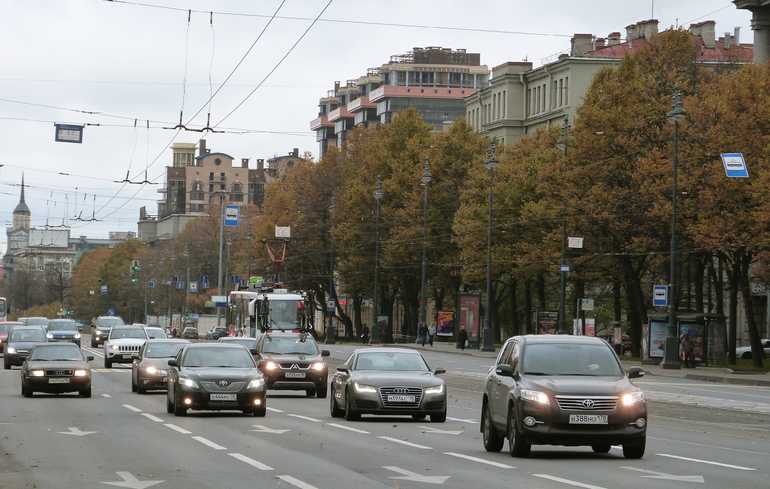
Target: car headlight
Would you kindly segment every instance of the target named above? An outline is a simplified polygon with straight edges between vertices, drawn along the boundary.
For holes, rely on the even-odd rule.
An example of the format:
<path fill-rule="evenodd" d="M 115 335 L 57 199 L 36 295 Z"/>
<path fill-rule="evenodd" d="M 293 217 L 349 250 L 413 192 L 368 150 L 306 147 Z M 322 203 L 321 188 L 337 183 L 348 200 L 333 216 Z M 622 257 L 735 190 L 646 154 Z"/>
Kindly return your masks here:
<path fill-rule="evenodd" d="M 11 354 L 15 354 L 16 353 L 16 349 L 13 347 L 9 346 L 7 349 L 7 353 Z"/>
<path fill-rule="evenodd" d="M 376 388 L 372 386 L 363 384 L 359 384 L 358 382 L 354 382 L 354 388 L 356 392 L 361 393 L 376 393 Z"/>
<path fill-rule="evenodd" d="M 78 369 L 74 371 L 74 376 L 77 377 L 84 377 L 88 375 L 88 371 L 84 369 Z"/>
<path fill-rule="evenodd" d="M 442 394 L 444 390 L 444 386 L 443 384 L 439 384 L 439 385 L 426 388 L 425 390 L 425 394 Z"/>
<path fill-rule="evenodd" d="M 49 339 L 53 339 L 54 336 L 53 333 L 49 332 L 46 335 L 46 337 Z"/>
<path fill-rule="evenodd" d="M 260 377 L 261 378 L 256 378 L 251 380 L 248 385 L 246 389 L 261 389 L 264 385 L 264 380 Z"/>
<path fill-rule="evenodd" d="M 644 400 L 644 395 L 642 391 L 635 391 L 627 393 L 622 396 L 622 403 L 624 407 L 629 407 L 638 404 Z"/>
<path fill-rule="evenodd" d="M 315 371 L 323 371 L 326 367 L 324 362 L 315 362 L 311 364 L 310 368 Z"/>
<path fill-rule="evenodd" d="M 149 375 L 154 375 L 158 373 L 158 369 L 154 366 L 150 366 L 145 369 L 146 373 L 151 374 Z"/>
<path fill-rule="evenodd" d="M 520 397 L 523 399 L 544 405 L 548 405 L 550 401 L 548 396 L 543 392 L 524 389 L 520 391 Z"/>
<path fill-rule="evenodd" d="M 29 373 L 34 377 L 43 377 L 45 374 L 44 370 L 33 370 Z"/>
<path fill-rule="evenodd" d="M 180 377 L 178 381 L 180 385 L 182 385 L 189 388 L 198 388 L 198 386 L 197 382 L 189 378 Z"/>
<path fill-rule="evenodd" d="M 74 335 L 74 339 L 79 339 L 81 338 L 81 334 L 78 332 L 77 331 Z"/>
<path fill-rule="evenodd" d="M 264 365 L 264 367 L 265 369 L 270 371 L 275 370 L 279 368 L 278 364 L 272 361 L 267 361 Z"/>
<path fill-rule="evenodd" d="M 116 344 L 114 345 L 110 345 L 110 347 L 113 351 L 117 351 L 119 350 L 119 346 Z"/>

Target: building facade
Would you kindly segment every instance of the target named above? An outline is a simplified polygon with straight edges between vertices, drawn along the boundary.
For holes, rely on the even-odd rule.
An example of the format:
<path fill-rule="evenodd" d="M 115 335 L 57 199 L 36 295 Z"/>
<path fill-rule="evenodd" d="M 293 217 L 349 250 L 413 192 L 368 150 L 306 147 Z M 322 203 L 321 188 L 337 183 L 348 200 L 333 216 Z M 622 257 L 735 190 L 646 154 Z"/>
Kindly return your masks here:
<path fill-rule="evenodd" d="M 413 108 L 436 130 L 443 130 L 455 120 L 463 117 L 465 113 L 464 99 L 488 84 L 489 73 L 487 67 L 480 64 L 480 54 L 440 47 L 415 48 L 407 54 L 392 56 L 389 61 L 378 68 L 370 68 L 366 74 L 354 80 L 348 80 L 345 85 L 335 82 L 334 88 L 319 100 L 318 117 L 310 123 L 310 129 L 316 132 L 316 139 L 319 144 L 319 153 L 322 157 L 329 147 L 342 147 L 350 130 L 358 126 L 390 122 L 394 114 Z"/>

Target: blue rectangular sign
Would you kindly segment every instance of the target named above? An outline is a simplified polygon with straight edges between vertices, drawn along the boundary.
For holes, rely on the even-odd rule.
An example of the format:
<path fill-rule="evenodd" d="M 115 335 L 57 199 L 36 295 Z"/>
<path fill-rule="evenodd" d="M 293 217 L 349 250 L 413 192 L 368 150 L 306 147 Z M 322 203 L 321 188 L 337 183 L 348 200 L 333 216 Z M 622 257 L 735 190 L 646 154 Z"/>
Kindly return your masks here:
<path fill-rule="evenodd" d="M 664 307 L 668 306 L 668 297 L 669 285 L 655 285 L 653 292 L 653 307 Z"/>
<path fill-rule="evenodd" d="M 748 178 L 749 176 L 748 169 L 744 157 L 742 153 L 722 153 L 721 157 L 726 174 L 727 177 L 732 178 Z"/>
<path fill-rule="evenodd" d="M 237 205 L 231 204 L 225 206 L 224 226 L 229 227 L 238 227 L 239 223 L 240 207 Z"/>

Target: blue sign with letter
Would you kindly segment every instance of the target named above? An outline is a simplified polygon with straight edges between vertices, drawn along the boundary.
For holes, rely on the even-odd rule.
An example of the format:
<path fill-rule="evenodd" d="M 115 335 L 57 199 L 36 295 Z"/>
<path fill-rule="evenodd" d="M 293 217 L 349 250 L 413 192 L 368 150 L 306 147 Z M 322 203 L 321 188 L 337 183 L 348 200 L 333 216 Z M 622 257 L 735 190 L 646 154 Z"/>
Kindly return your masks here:
<path fill-rule="evenodd" d="M 208 275 L 202 275 L 200 278 L 200 285 L 201 289 L 208 289 L 209 287 L 209 279 Z"/>
<path fill-rule="evenodd" d="M 239 223 L 240 207 L 237 205 L 231 204 L 225 206 L 224 226 L 229 227 L 238 227 Z"/>
<path fill-rule="evenodd" d="M 156 287 L 156 282 L 154 279 L 150 279 L 147 284 L 148 288 L 153 289 Z"/>
<path fill-rule="evenodd" d="M 749 176 L 748 169 L 742 153 L 722 153 L 721 157 L 726 174 L 727 177 L 732 178 L 748 178 Z"/>
<path fill-rule="evenodd" d="M 653 307 L 668 307 L 668 297 L 669 285 L 655 285 L 653 292 Z"/>

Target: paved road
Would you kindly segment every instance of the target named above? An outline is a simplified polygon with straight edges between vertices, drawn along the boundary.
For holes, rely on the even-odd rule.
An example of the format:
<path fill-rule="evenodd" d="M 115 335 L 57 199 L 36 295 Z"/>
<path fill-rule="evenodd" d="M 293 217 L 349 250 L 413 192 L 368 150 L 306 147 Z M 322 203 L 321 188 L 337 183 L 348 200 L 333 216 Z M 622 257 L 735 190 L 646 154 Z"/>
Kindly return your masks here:
<path fill-rule="evenodd" d="M 490 454 L 483 451 L 477 422 L 480 405 L 478 378 L 452 372 L 447 376 L 450 387 L 449 420 L 441 425 L 396 418 L 349 422 L 329 417 L 327 400 L 275 394 L 268 397 L 269 414 L 263 419 L 230 414 L 197 414 L 180 419 L 165 413 L 165 396 L 131 394 L 129 369 L 119 367 L 109 370 L 98 368 L 94 375 L 94 399 L 37 396 L 30 400 L 20 397 L 18 372 L 0 371 L 0 488 L 95 488 L 123 487 L 171 489 L 222 488 L 269 488 L 328 489 L 448 487 L 603 489 L 626 487 L 652 489 L 694 486 L 717 489 L 766 487 L 770 471 L 770 419 L 767 415 L 702 408 L 673 403 L 652 406 L 647 455 L 641 461 L 624 460 L 618 449 L 599 456 L 584 448 L 536 447 L 531 459 L 514 459 L 504 453 Z M 442 366 L 429 354 L 431 363 L 458 371 L 466 365 Z M 349 347 L 334 346 L 337 361 Z M 94 367 L 102 367 L 98 357 Z"/>

